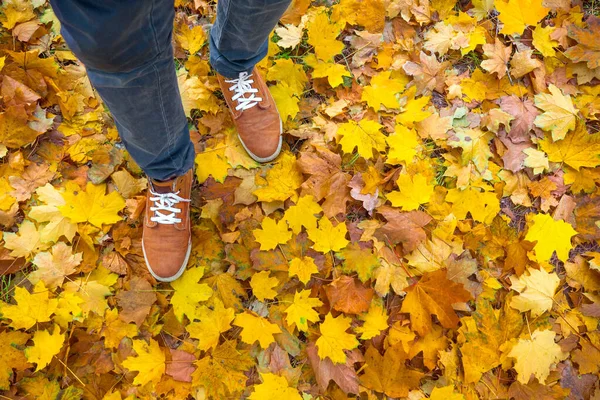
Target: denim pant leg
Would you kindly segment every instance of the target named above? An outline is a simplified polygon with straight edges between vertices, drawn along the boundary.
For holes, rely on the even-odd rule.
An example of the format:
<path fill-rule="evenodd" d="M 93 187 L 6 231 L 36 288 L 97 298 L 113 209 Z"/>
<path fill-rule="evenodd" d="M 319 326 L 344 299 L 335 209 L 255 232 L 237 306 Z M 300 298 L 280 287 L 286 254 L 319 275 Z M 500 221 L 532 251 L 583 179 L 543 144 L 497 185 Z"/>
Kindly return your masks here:
<path fill-rule="evenodd" d="M 210 32 L 209 48 L 210 52 L 210 63 L 215 70 L 222 75 L 229 78 L 237 78 L 239 73 L 245 71 L 250 72 L 255 65 L 267 55 L 269 35 L 291 2 L 291 0 L 219 0 L 216 20 Z"/>
<path fill-rule="evenodd" d="M 62 25 L 61 32 L 66 42 L 78 58 L 85 64 L 90 80 L 108 107 L 115 120 L 122 142 L 132 157 L 150 178 L 164 180 L 183 173 L 193 167 L 195 154 L 181 100 L 177 82 L 171 41 L 174 15 L 174 0 L 50 0 L 55 13 Z"/>

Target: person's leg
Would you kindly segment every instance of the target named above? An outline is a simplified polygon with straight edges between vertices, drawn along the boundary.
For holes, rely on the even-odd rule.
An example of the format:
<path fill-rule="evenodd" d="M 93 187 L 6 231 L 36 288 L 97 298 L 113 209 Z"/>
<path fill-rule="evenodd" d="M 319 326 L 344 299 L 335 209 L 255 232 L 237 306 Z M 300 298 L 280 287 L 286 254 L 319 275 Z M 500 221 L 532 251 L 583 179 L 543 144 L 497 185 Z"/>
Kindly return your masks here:
<path fill-rule="evenodd" d="M 176 77 L 171 40 L 174 15 L 174 0 L 49 0 L 62 25 L 61 32 L 70 48 L 86 67 L 90 80 L 113 115 L 122 141 L 132 157 L 150 178 L 163 180 L 182 175 L 194 165 L 194 147 L 190 140 L 187 122 L 182 105 Z"/>
<path fill-rule="evenodd" d="M 210 32 L 209 48 L 211 65 L 217 72 L 218 80 L 226 102 L 231 112 L 241 143 L 251 158 L 258 162 L 268 162 L 274 160 L 279 154 L 282 147 L 282 123 L 275 102 L 262 78 L 256 71 L 255 65 L 267 55 L 269 35 L 292 0 L 219 0 L 216 20 Z"/>
<path fill-rule="evenodd" d="M 251 72 L 254 66 L 267 55 L 269 35 L 291 2 L 291 0 L 219 0 L 216 20 L 210 31 L 210 40 L 209 45 L 211 65 L 218 73 L 228 78 L 237 78 L 240 72 Z"/>
<path fill-rule="evenodd" d="M 53 8 L 62 25 L 61 32 L 73 52 L 85 65 L 90 79 L 114 117 L 122 141 L 133 158 L 150 178 L 144 217 L 142 248 L 148 270 L 156 280 L 169 282 L 176 279 L 184 272 L 191 251 L 191 226 L 189 206 L 193 177 L 194 153 L 178 88 L 171 43 L 174 12 L 174 0 L 50 0 Z"/>

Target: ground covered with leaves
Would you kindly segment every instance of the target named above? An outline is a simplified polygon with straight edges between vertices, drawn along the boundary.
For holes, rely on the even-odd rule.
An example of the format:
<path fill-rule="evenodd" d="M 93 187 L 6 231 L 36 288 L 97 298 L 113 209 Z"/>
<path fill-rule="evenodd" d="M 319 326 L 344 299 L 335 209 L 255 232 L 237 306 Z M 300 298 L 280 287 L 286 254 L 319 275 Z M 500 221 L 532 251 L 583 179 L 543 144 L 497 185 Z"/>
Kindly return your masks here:
<path fill-rule="evenodd" d="M 0 223 L 3 227 L 0 245 L 0 389 L 2 398 L 57 399 L 193 398 L 198 399 L 463 399 L 599 399 L 600 319 L 600 133 L 600 23 L 594 3 L 563 0 L 387 0 L 295 1 L 273 33 L 268 57 L 260 63 L 285 124 L 284 152 L 270 165 L 257 165 L 243 152 L 208 60 L 206 30 L 216 14 L 214 2 L 177 0 L 174 43 L 181 94 L 198 153 L 192 206 L 193 252 L 186 273 L 176 282 L 157 284 L 146 270 L 141 249 L 142 218 L 147 180 L 120 143 L 109 113 L 93 90 L 82 67 L 60 37 L 58 22 L 45 0 L 7 0 L 0 8 Z"/>

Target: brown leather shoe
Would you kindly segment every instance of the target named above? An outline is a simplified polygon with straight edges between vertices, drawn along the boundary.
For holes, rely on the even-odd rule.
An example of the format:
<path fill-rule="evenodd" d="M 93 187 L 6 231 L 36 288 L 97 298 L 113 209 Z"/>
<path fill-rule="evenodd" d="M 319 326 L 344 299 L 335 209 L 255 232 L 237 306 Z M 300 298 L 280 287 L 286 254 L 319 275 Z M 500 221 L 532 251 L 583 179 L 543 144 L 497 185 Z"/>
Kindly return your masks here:
<path fill-rule="evenodd" d="M 190 169 L 187 173 L 172 180 L 163 182 L 149 180 L 143 231 L 142 247 L 147 267 L 154 278 L 159 281 L 170 282 L 180 277 L 185 270 L 191 251 L 190 197 L 193 178 L 193 169 Z"/>
<path fill-rule="evenodd" d="M 275 103 L 266 84 L 255 67 L 250 75 L 246 72 L 240 73 L 237 79 L 229 79 L 217 73 L 220 86 L 233 118 L 241 143 L 250 156 L 256 161 L 262 163 L 272 161 L 280 154 L 282 143 L 282 123 Z"/>

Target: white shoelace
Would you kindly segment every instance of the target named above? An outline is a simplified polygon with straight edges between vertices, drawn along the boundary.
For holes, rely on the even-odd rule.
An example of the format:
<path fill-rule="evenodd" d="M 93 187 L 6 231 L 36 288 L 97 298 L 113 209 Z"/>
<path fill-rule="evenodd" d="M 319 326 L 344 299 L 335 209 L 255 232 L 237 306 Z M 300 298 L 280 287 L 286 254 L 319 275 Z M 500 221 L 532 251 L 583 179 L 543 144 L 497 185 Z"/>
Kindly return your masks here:
<path fill-rule="evenodd" d="M 225 82 L 235 84 L 229 87 L 229 90 L 235 93 L 232 98 L 233 101 L 237 101 L 238 105 L 236 106 L 236 110 L 246 110 L 253 107 L 264 99 L 255 95 L 258 91 L 258 89 L 252 87 L 253 79 L 249 79 L 253 75 L 246 72 L 239 73 L 239 79 L 225 80 Z M 245 94 L 250 94 L 250 97 L 245 97 Z"/>
<path fill-rule="evenodd" d="M 178 196 L 179 192 L 171 193 L 156 193 L 150 189 L 150 193 L 155 197 L 150 197 L 150 201 L 154 202 L 154 206 L 149 208 L 155 215 L 149 219 L 152 221 L 162 224 L 172 225 L 181 222 L 181 218 L 177 218 L 176 214 L 182 211 L 174 206 L 181 202 L 190 202 L 190 200 Z M 169 214 L 164 214 L 159 211 L 171 212 Z"/>

